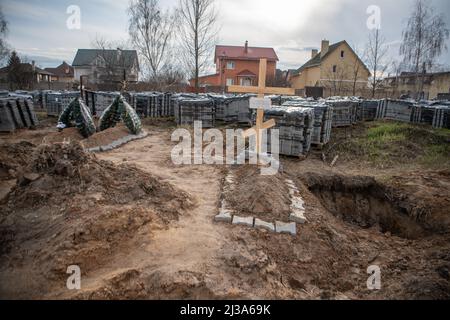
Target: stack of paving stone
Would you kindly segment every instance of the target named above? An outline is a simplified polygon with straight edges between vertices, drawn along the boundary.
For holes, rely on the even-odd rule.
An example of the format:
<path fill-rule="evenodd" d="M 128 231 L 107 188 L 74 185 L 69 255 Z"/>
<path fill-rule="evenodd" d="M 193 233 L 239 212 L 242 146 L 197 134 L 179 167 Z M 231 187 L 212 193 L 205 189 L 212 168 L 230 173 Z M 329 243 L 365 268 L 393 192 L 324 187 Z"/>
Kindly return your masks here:
<path fill-rule="evenodd" d="M 279 95 L 270 95 L 265 97 L 270 99 L 273 106 L 280 106 L 282 105 L 281 100 L 281 96 Z"/>
<path fill-rule="evenodd" d="M 233 103 L 233 98 L 224 95 L 208 94 L 207 97 L 213 101 L 215 110 L 215 119 L 219 121 L 227 122 L 229 123 L 238 122 L 238 115 L 239 111 L 237 103 Z"/>
<path fill-rule="evenodd" d="M 361 101 L 358 107 L 358 112 L 357 117 L 358 121 L 373 121 L 376 119 L 377 113 L 378 108 L 380 103 L 380 100 L 365 100 Z"/>
<path fill-rule="evenodd" d="M 314 125 L 314 108 L 294 107 L 284 107 L 274 107 L 266 111 L 265 112 L 265 120 L 275 119 L 276 125 L 273 129 L 279 129 L 279 135 L 280 141 L 279 152 L 281 155 L 292 156 L 300 156 L 308 154 L 311 148 L 312 136 Z M 268 152 L 272 152 L 271 139 L 271 130 L 268 130 L 267 140 Z"/>
<path fill-rule="evenodd" d="M 78 99 L 80 96 L 80 92 L 77 91 L 73 92 L 63 92 L 45 91 L 43 94 L 43 106 L 49 116 L 58 116 L 74 99 Z"/>
<path fill-rule="evenodd" d="M 180 96 L 176 99 L 175 112 L 175 120 L 178 125 L 188 125 L 193 126 L 195 121 L 202 121 L 202 128 L 213 128 L 215 124 L 215 111 L 214 102 L 212 99 L 205 97 L 199 97 L 189 98 L 184 96 Z"/>
<path fill-rule="evenodd" d="M 92 111 L 94 115 L 100 117 L 103 113 L 114 101 L 121 94 L 118 92 L 96 92 L 94 98 L 94 107 Z"/>
<path fill-rule="evenodd" d="M 35 113 L 32 99 L 16 96 L 12 96 L 8 97 L 0 98 L 0 132 L 11 132 L 17 129 L 26 128 L 33 128 L 38 124 L 38 120 Z"/>
<path fill-rule="evenodd" d="M 283 104 L 283 107 L 295 107 L 314 108 L 314 126 L 312 136 L 312 144 L 317 146 L 321 146 L 325 145 L 330 141 L 331 137 L 332 124 L 333 116 L 333 107 L 324 101 L 313 101 L 301 99 L 294 100 L 288 101 Z"/>
<path fill-rule="evenodd" d="M 435 114 L 435 107 L 427 103 L 420 103 L 413 105 L 412 110 L 411 121 L 412 123 L 425 124 L 432 125 Z"/>
<path fill-rule="evenodd" d="M 405 100 L 386 100 L 385 105 L 384 119 L 397 121 L 404 122 L 408 122 L 408 123 L 412 121 L 412 114 L 413 108 L 415 104 L 413 101 Z"/>
<path fill-rule="evenodd" d="M 432 125 L 435 128 L 443 128 L 450 129 L 450 103 L 437 103 L 432 106 L 434 109 L 434 114 L 433 118 Z"/>
<path fill-rule="evenodd" d="M 325 100 L 333 107 L 333 120 L 332 127 L 348 127 L 352 125 L 357 123 L 357 118 L 358 108 L 360 101 L 355 99 L 345 98 L 333 98 Z"/>
<path fill-rule="evenodd" d="M 162 108 L 162 104 L 161 93 L 156 93 L 150 92 L 148 93 L 141 93 L 135 94 L 134 99 L 136 113 L 142 118 L 159 118 L 165 116 L 171 116 L 168 114 L 163 116 Z"/>
<path fill-rule="evenodd" d="M 172 97 L 172 93 L 168 92 L 164 93 L 162 93 L 160 99 L 161 99 L 162 115 L 165 117 L 173 117 L 174 115 L 174 106 Z"/>
<path fill-rule="evenodd" d="M 233 102 L 237 104 L 238 112 L 238 122 L 241 123 L 245 123 L 247 124 L 251 122 L 252 116 L 252 112 L 250 109 L 250 96 L 248 95 L 242 95 L 236 97 Z"/>

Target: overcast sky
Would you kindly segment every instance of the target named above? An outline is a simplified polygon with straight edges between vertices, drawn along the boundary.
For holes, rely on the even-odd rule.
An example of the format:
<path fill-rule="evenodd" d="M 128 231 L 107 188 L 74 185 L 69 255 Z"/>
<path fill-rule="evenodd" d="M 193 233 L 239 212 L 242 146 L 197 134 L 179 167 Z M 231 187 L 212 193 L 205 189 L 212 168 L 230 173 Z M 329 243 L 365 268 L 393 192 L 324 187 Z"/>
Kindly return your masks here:
<path fill-rule="evenodd" d="M 280 59 L 279 68 L 284 69 L 299 67 L 310 58 L 312 48 L 320 49 L 321 39 L 328 39 L 331 43 L 346 40 L 358 50 L 363 49 L 369 32 L 366 23 L 369 16 L 366 12 L 369 5 L 377 5 L 381 10 L 381 24 L 382 32 L 390 46 L 390 54 L 397 59 L 402 30 L 416 0 L 227 0 L 217 0 L 220 20 L 219 44 L 243 45 L 246 39 L 251 46 L 274 47 Z M 1 0 L 1 5 L 9 25 L 9 32 L 7 40 L 11 46 L 30 60 L 36 60 L 41 67 L 55 66 L 64 60 L 71 63 L 78 48 L 89 48 L 97 35 L 113 40 L 127 40 L 127 12 L 128 0 Z M 69 16 L 66 11 L 70 5 L 78 5 L 81 10 L 81 30 L 70 30 L 65 26 Z M 450 0 L 430 0 L 437 12 L 447 14 L 446 20 L 450 22 Z M 165 8 L 172 8 L 178 0 L 161 0 L 161 5 Z M 450 52 L 447 51 L 440 59 L 440 63 L 450 65 Z"/>

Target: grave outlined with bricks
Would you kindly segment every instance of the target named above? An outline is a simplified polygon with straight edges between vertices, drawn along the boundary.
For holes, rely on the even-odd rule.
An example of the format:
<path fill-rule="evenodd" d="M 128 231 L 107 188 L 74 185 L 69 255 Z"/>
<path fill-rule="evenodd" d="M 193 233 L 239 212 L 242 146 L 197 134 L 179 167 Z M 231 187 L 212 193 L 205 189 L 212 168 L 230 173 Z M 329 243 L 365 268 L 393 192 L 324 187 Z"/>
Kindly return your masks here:
<path fill-rule="evenodd" d="M 289 234 L 293 236 L 297 235 L 297 225 L 307 223 L 307 220 L 305 216 L 305 203 L 301 196 L 299 191 L 292 180 L 286 179 L 285 182 L 289 190 L 289 196 L 291 201 L 290 208 L 290 214 L 288 218 L 289 222 L 283 221 L 267 221 L 251 216 L 244 217 L 238 215 L 236 211 L 230 208 L 225 198 L 221 198 L 221 204 L 218 215 L 213 218 L 215 222 L 231 224 L 235 226 L 241 226 L 258 229 L 280 234 Z M 231 171 L 225 177 L 223 191 L 224 193 L 233 190 L 233 185 L 235 180 Z"/>

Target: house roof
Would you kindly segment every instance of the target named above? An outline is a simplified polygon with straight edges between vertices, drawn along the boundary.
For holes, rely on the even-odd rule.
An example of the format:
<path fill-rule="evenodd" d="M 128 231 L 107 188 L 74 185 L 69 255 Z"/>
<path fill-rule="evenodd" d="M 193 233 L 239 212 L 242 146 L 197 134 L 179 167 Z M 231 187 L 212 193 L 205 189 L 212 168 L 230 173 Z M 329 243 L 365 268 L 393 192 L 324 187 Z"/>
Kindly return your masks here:
<path fill-rule="evenodd" d="M 215 62 L 217 59 L 217 57 L 224 56 L 230 58 L 241 60 L 258 60 L 262 58 L 266 58 L 270 61 L 280 61 L 274 49 L 273 48 L 255 47 L 248 47 L 247 53 L 245 50 L 245 46 L 235 46 L 217 45 L 215 52 Z"/>
<path fill-rule="evenodd" d="M 94 61 L 98 57 L 104 57 L 107 59 L 118 59 L 119 50 L 114 50 L 92 49 L 79 49 L 71 66 L 75 67 L 90 66 Z M 123 55 L 123 61 L 126 68 L 131 68 L 136 60 L 139 68 L 137 50 L 121 50 L 121 54 Z"/>
<path fill-rule="evenodd" d="M 256 74 L 255 74 L 247 69 L 246 69 L 242 71 L 237 74 L 237 76 L 244 77 L 256 77 Z"/>
<path fill-rule="evenodd" d="M 50 72 L 45 70 L 38 67 L 35 67 L 35 72 L 38 74 L 53 76 L 54 74 Z M 31 72 L 32 68 L 33 68 L 32 64 L 28 63 L 21 63 L 21 66 L 24 67 L 26 72 Z M 0 69 L 0 73 L 4 73 L 8 72 L 9 67 L 7 66 Z"/>
<path fill-rule="evenodd" d="M 344 40 L 339 42 L 338 42 L 329 46 L 329 49 L 327 53 L 322 57 L 321 56 L 321 52 L 319 52 L 316 56 L 312 58 L 297 70 L 293 71 L 293 75 L 297 75 L 301 73 L 303 71 L 308 68 L 319 66 L 320 66 L 323 60 L 324 60 L 331 54 L 336 50 L 343 44 L 347 44 L 347 45 L 358 58 L 365 68 L 369 71 L 362 60 L 359 57 L 353 50 L 349 44 Z"/>
<path fill-rule="evenodd" d="M 62 78 L 66 77 L 73 78 L 74 76 L 74 71 L 73 67 L 68 64 L 64 61 L 62 64 L 55 68 L 45 68 L 46 71 L 51 73 L 57 76 Z"/>

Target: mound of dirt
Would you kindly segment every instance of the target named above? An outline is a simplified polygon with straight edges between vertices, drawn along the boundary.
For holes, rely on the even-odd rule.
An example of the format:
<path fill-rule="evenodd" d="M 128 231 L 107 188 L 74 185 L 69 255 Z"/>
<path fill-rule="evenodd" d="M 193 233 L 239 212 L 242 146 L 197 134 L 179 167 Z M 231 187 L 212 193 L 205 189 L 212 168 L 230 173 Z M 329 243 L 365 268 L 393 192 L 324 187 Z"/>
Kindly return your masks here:
<path fill-rule="evenodd" d="M 61 143 L 65 141 L 73 141 L 80 142 L 86 148 L 91 148 L 108 145 L 117 140 L 131 134 L 124 124 L 121 123 L 114 127 L 101 132 L 98 132 L 86 139 L 82 136 L 77 128 L 67 128 L 60 132 L 54 132 L 45 137 L 44 143 Z"/>
<path fill-rule="evenodd" d="M 0 180 L 5 180 L 14 179 L 18 170 L 23 166 L 27 165 L 29 161 L 32 151 L 35 147 L 33 144 L 25 141 L 16 144 L 6 143 L 0 145 Z"/>
<path fill-rule="evenodd" d="M 192 203 L 187 194 L 130 165 L 115 165 L 110 162 L 98 160 L 95 156 L 85 152 L 80 144 L 76 142 L 55 144 L 43 144 L 34 148 L 29 160 L 29 164 L 21 168 L 17 184 L 7 198 L 0 202 L 0 236 L 2 249 L 0 253 L 0 297 L 32 297 L 34 290 L 41 292 L 52 285 L 52 280 L 64 286 L 67 267 L 71 265 L 78 265 L 84 274 L 108 261 L 117 250 L 126 250 L 127 244 L 137 233 L 142 232 L 150 236 L 154 228 L 164 228 L 170 222 L 177 219 Z M 30 274 L 26 279 L 22 274 Z"/>
<path fill-rule="evenodd" d="M 224 194 L 225 199 L 232 209 L 242 215 L 247 215 L 252 216 L 269 221 L 279 220 L 283 221 L 289 218 L 291 201 L 289 194 L 289 190 L 281 174 L 270 176 L 262 176 L 259 168 L 255 166 L 241 166 L 232 172 L 234 182 L 229 191 Z"/>

